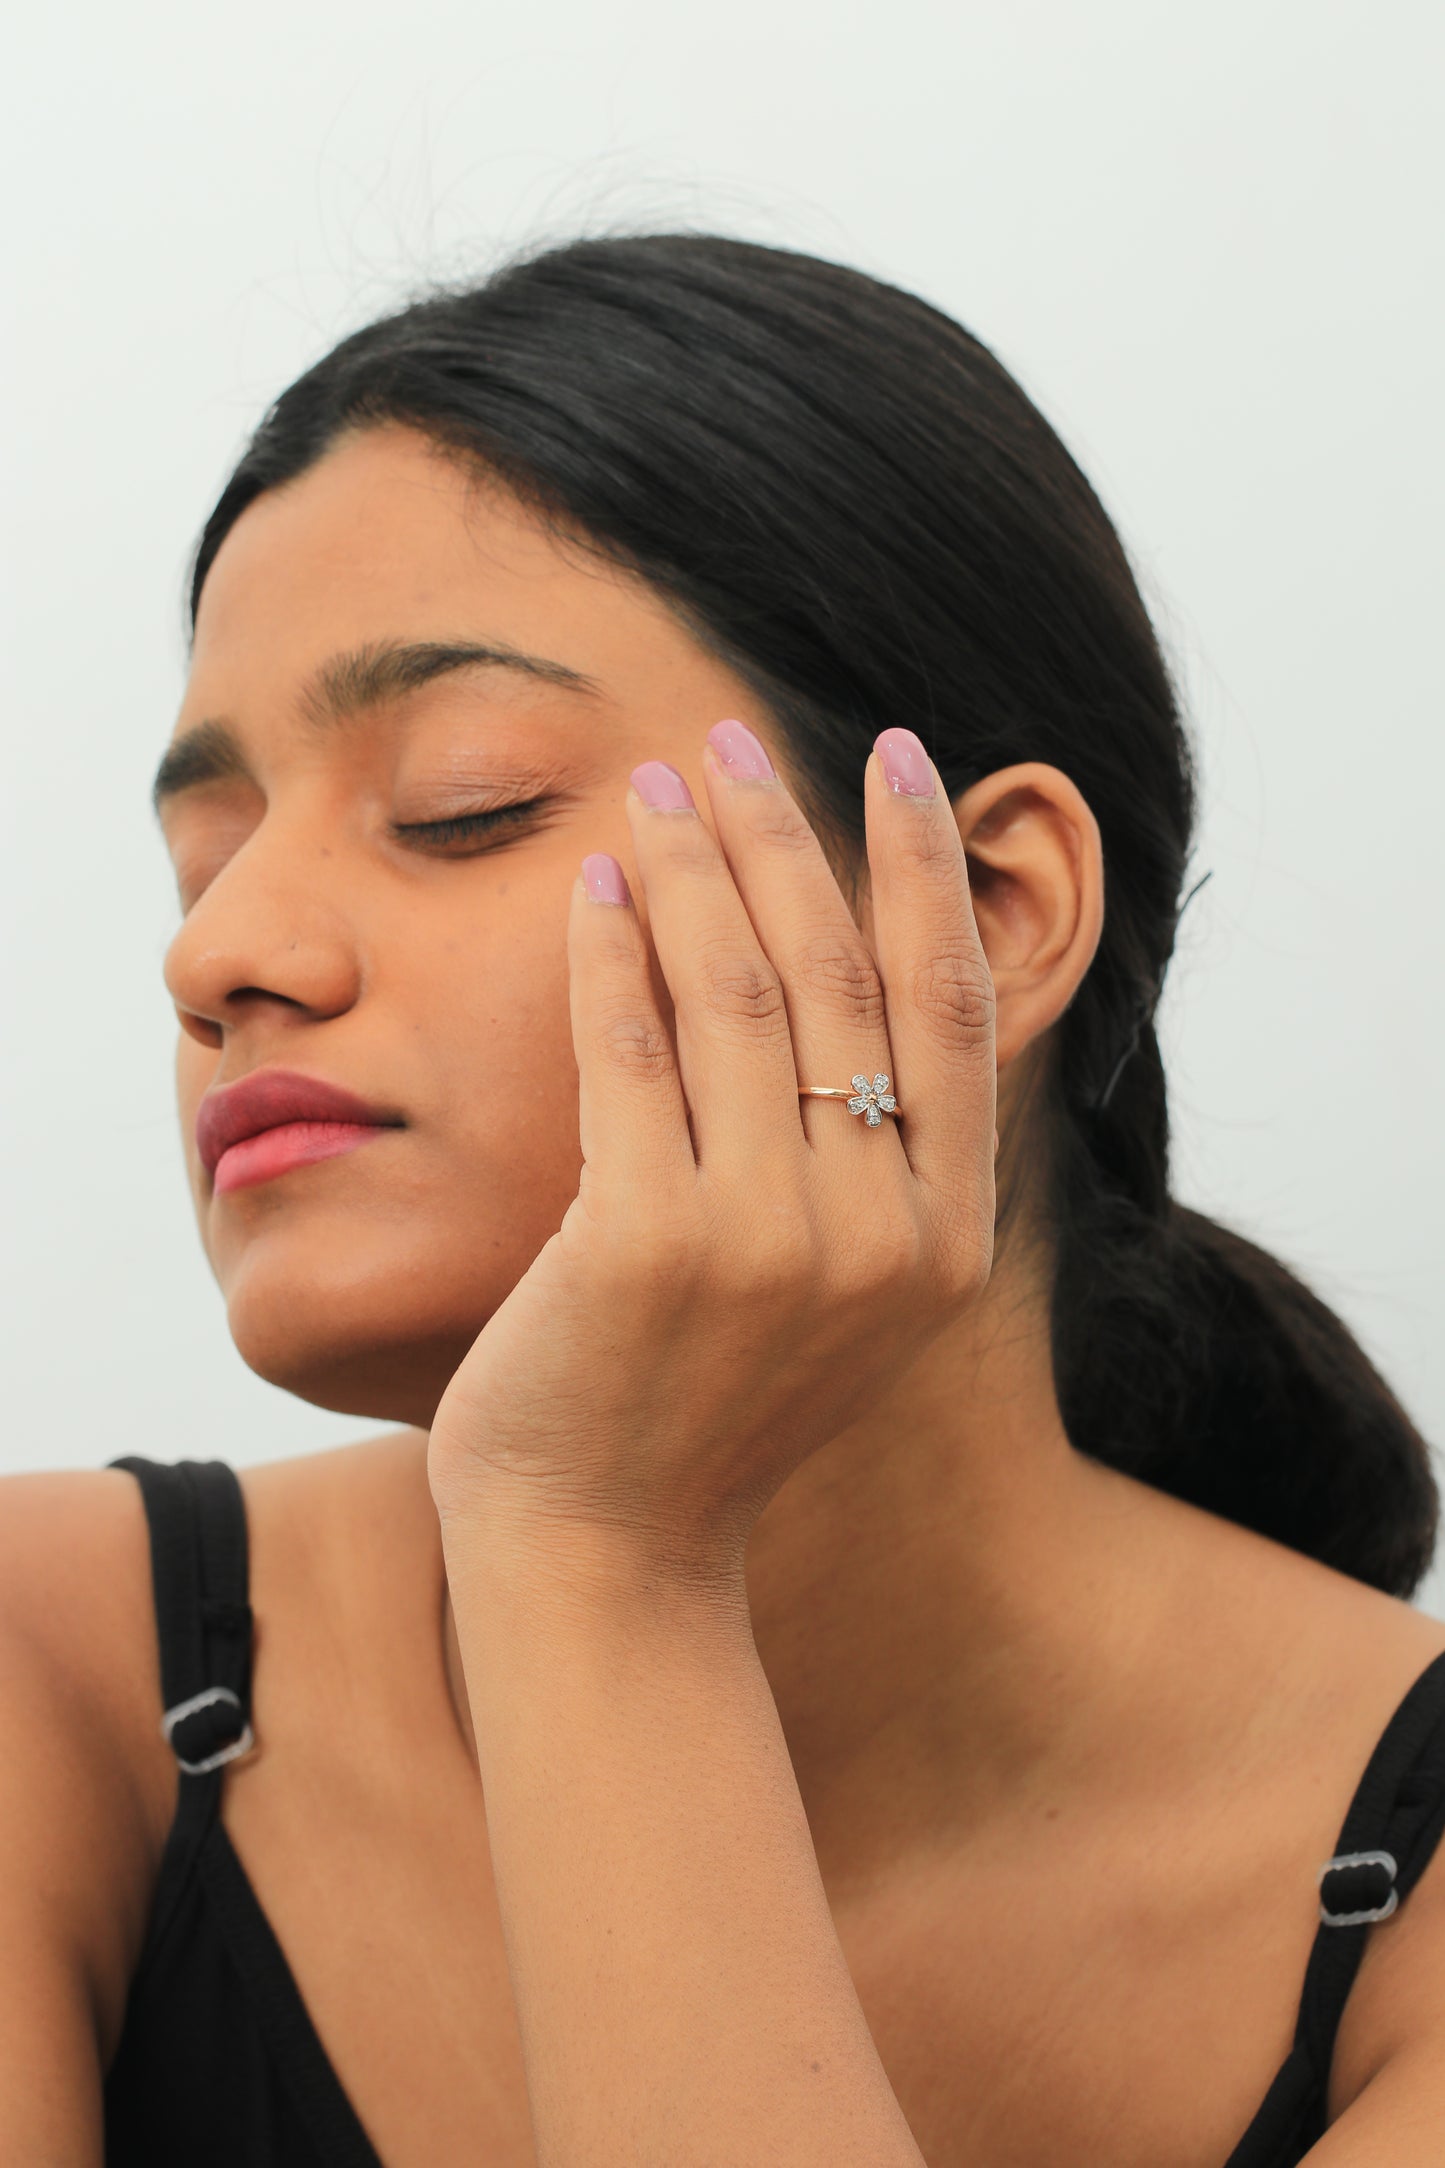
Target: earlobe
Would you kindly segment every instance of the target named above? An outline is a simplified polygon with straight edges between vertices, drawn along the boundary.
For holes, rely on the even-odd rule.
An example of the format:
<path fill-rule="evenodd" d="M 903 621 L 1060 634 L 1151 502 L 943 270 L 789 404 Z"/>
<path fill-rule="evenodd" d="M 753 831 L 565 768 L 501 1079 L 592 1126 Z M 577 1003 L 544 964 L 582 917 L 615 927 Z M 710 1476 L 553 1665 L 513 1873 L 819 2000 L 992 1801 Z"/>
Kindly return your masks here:
<path fill-rule="evenodd" d="M 954 802 L 967 857 L 976 918 L 998 997 L 998 1065 L 1001 1070 L 1062 1015 L 1094 959 L 1103 926 L 1103 861 L 1097 820 L 1076 785 L 1058 769 L 1043 763 L 1025 763 L 990 774 Z"/>

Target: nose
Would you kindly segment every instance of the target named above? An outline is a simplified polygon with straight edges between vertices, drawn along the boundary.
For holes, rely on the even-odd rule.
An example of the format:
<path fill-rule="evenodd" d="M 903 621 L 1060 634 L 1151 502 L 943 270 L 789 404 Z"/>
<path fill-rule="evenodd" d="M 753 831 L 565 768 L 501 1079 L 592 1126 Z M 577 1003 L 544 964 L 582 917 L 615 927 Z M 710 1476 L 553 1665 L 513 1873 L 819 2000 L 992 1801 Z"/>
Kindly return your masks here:
<path fill-rule="evenodd" d="M 363 973 L 358 929 L 345 907 L 331 855 L 322 838 L 267 815 L 196 900 L 168 948 L 162 973 L 183 1030 L 205 1047 L 221 1047 L 227 1033 L 268 1008 L 294 1018 L 327 1019 L 345 1012 L 359 997 Z"/>

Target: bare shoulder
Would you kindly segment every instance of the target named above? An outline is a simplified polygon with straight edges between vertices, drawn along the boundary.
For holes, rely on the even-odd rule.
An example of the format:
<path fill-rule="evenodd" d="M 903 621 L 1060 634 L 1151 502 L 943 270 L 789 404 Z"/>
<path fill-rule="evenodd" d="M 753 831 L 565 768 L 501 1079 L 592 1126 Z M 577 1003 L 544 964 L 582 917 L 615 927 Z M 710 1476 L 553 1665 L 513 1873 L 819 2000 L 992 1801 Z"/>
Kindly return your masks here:
<path fill-rule="evenodd" d="M 1291 1763 L 1297 1798 L 1319 1817 L 1320 1859 L 1332 1853 L 1358 1785 L 1398 1707 L 1445 1652 L 1445 1622 L 1307 1558 L 1246 1535 L 1240 1563 L 1252 1569 L 1263 1608 L 1263 1644 L 1272 1650 L 1269 1687 L 1261 1705 L 1276 1733 L 1276 1751 Z M 1345 2004 L 1331 2064 L 1329 2094 L 1331 2129 L 1320 2159 L 1376 2158 L 1371 2146 L 1410 2135 L 1421 2117 L 1436 2134 L 1445 2118 L 1445 1804 L 1445 1684 L 1414 1703 L 1432 1719 L 1417 1726 L 1413 1743 L 1424 1750 L 1412 1769 L 1400 1771 L 1412 1825 L 1440 1840 L 1406 1902 L 1368 1932 L 1358 1973 Z M 1411 2162 L 1416 2156 L 1400 2145 L 1389 2157 Z M 1382 1796 L 1378 1811 L 1388 1814 L 1394 1799 Z"/>
<path fill-rule="evenodd" d="M 0 2101 L 7 2158 L 71 2158 L 81 2138 L 98 2128 L 100 2072 L 118 2034 L 128 1983 L 143 1936 L 153 1878 L 156 1808 L 146 1795 L 141 1739 L 146 1722 L 155 1731 L 155 1655 L 146 1528 L 133 1478 L 116 1471 L 85 1471 L 0 1478 L 0 1827 L 0 1943 L 8 1953 L 0 1980 Z"/>
<path fill-rule="evenodd" d="M 14 1639 L 67 1670 L 75 1658 L 78 1674 L 122 1660 L 155 1652 L 118 1649 L 115 1636 L 127 1641 L 150 1608 L 149 1542 L 138 1486 L 130 1474 L 113 1468 L 13 1474 L 0 1478 L 0 1626 Z"/>
<path fill-rule="evenodd" d="M 1445 1688 L 1432 1697 L 1433 1724 L 1419 1726 L 1420 1758 L 1402 1776 L 1412 1834 L 1434 1847 L 1416 1885 L 1392 1917 L 1370 1928 L 1360 1968 L 1341 2022 L 1331 2074 L 1331 2107 L 1342 2136 L 1358 2127 L 1363 2139 L 1377 2139 L 1376 2115 L 1391 2119 L 1377 2134 L 1428 2127 L 1437 2136 L 1445 2121 Z M 1391 1675 L 1390 1715 L 1411 1685 L 1445 1650 L 1445 1624 L 1385 1597 L 1362 1591 L 1358 1614 Z M 1420 2159 L 1436 2159 L 1435 2151 L 1421 2151 Z M 1402 2149 L 1393 2158 L 1415 2158 Z"/>
<path fill-rule="evenodd" d="M 105 1468 L 0 1476 L 0 1634 L 13 1661 L 45 1675 L 84 1736 L 120 1750 L 153 1824 L 159 1808 L 163 1841 L 174 1799 L 174 1764 L 159 1734 L 160 1681 L 148 1528 L 139 1484 L 126 1470 Z M 398 1497 L 418 1492 L 414 1474 L 425 1447 L 417 1432 L 398 1431 L 323 1451 L 260 1463 L 238 1471 L 252 1534 L 252 1565 L 274 1581 L 293 1577 L 308 1586 L 328 1547 L 347 1558 L 364 1527 L 393 1528 Z M 258 1526 L 267 1555 L 256 1560 Z"/>
<path fill-rule="evenodd" d="M 161 1686 L 148 1527 L 139 1484 L 128 1470 L 103 1468 L 0 1476 L 0 1731 L 7 1743 L 0 1775 L 0 1840 L 26 1917 L 3 1922 L 31 1950 L 40 1938 L 63 1950 L 107 2057 L 114 2046 L 145 1934 L 160 1859 L 175 1809 L 178 1781 L 174 1760 L 160 1733 Z M 240 1471 L 252 1533 L 252 1564 L 281 1595 L 316 1589 L 315 1570 L 329 1547 L 337 1552 L 339 1589 L 358 1521 L 392 1522 L 404 1461 L 417 1465 L 416 1433 L 404 1433 Z"/>

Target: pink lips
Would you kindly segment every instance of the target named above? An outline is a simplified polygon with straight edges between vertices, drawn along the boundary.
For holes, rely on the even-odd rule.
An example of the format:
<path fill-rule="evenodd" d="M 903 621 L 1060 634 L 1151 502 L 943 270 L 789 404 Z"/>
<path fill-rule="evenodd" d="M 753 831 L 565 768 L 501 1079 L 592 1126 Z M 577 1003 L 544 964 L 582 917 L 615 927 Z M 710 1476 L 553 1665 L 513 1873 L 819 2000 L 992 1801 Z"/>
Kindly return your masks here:
<path fill-rule="evenodd" d="M 203 1096 L 195 1125 L 199 1156 L 219 1193 L 273 1179 L 287 1171 L 359 1148 L 388 1128 L 403 1126 L 397 1116 L 377 1110 L 353 1094 L 324 1081 L 281 1069 L 264 1069 Z"/>

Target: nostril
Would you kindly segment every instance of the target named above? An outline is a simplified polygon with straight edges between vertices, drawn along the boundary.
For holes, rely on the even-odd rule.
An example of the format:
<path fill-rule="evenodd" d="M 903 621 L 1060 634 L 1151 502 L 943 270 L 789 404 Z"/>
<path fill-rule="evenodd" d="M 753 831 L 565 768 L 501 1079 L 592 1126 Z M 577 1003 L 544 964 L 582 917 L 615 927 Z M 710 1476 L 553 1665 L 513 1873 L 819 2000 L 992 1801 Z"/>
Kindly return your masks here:
<path fill-rule="evenodd" d="M 223 1043 L 223 1032 L 219 1024 L 188 1010 L 178 1002 L 174 1004 L 178 1021 L 183 1032 L 198 1044 L 211 1051 L 218 1051 Z"/>

